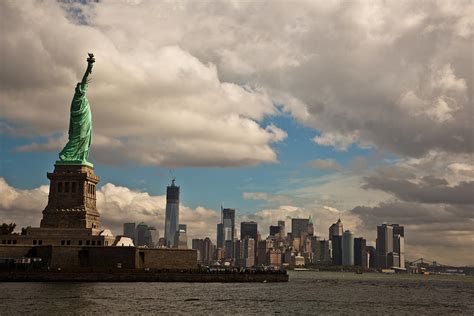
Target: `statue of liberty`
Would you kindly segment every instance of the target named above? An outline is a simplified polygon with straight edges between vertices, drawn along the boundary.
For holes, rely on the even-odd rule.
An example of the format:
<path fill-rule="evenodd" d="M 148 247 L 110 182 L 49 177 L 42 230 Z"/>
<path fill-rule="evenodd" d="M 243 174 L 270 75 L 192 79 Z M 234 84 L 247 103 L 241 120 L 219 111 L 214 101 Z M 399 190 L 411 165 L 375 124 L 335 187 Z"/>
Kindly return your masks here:
<path fill-rule="evenodd" d="M 70 118 L 68 136 L 68 142 L 59 154 L 59 160 L 55 163 L 60 164 L 79 164 L 93 166 L 90 162 L 87 161 L 89 154 L 89 149 L 91 144 L 92 134 L 92 119 L 90 105 L 87 99 L 86 94 L 89 80 L 88 78 L 92 71 L 93 64 L 95 61 L 94 55 L 90 52 L 87 59 L 88 65 L 81 82 L 77 83 L 70 110 Z"/>

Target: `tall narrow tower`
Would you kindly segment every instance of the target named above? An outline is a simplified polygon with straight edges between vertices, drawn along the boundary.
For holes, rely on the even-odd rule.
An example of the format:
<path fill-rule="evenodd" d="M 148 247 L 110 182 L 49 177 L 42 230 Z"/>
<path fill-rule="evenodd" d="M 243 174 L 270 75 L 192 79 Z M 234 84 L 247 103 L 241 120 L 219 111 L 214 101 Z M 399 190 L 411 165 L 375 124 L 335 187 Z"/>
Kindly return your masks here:
<path fill-rule="evenodd" d="M 234 251 L 235 229 L 235 209 L 224 208 L 221 210 L 222 214 L 223 233 L 224 241 L 224 246 L 226 259 L 230 259 L 234 257 Z"/>
<path fill-rule="evenodd" d="M 173 179 L 171 186 L 167 186 L 167 200 L 166 204 L 165 225 L 165 238 L 167 247 L 173 247 L 174 243 L 174 236 L 178 230 L 179 224 L 179 196 L 180 190 L 179 186 L 175 186 L 175 179 Z"/>

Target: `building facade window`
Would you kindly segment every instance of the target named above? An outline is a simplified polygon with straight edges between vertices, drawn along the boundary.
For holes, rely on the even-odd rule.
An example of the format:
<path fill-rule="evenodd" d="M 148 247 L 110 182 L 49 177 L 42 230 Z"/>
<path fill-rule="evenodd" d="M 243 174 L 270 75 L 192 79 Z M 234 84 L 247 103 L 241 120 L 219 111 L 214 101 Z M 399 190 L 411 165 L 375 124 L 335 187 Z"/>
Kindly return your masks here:
<path fill-rule="evenodd" d="M 69 240 L 67 240 L 66 244 L 69 245 L 71 244 L 71 241 Z"/>
<path fill-rule="evenodd" d="M 92 242 L 92 246 L 95 246 L 96 242 L 94 239 Z"/>
<path fill-rule="evenodd" d="M 82 246 L 82 240 L 79 240 L 78 243 L 79 246 Z"/>
<path fill-rule="evenodd" d="M 88 239 L 86 242 L 86 245 L 90 245 L 90 241 Z"/>
<path fill-rule="evenodd" d="M 69 182 L 65 182 L 65 186 L 64 191 L 65 193 L 69 193 Z"/>
<path fill-rule="evenodd" d="M 61 245 L 65 245 L 65 240 L 61 240 Z"/>
<path fill-rule="evenodd" d="M 39 240 L 38 243 L 38 245 L 42 245 L 43 241 L 42 243 L 42 240 Z"/>
<path fill-rule="evenodd" d="M 37 240 L 33 240 L 33 245 L 36 245 L 37 244 Z"/>
<path fill-rule="evenodd" d="M 57 190 L 59 194 L 60 193 L 62 192 L 62 182 L 58 182 L 57 186 Z"/>
<path fill-rule="evenodd" d="M 71 191 L 72 193 L 76 193 L 77 182 L 76 184 L 76 182 L 72 182 L 71 187 Z"/>

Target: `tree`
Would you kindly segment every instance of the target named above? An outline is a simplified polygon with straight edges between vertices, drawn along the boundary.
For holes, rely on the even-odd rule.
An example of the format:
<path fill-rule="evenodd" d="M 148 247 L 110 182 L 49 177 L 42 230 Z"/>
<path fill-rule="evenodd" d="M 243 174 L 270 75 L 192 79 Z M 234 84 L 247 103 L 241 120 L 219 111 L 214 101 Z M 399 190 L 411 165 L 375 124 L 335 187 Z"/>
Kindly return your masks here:
<path fill-rule="evenodd" d="M 21 235 L 26 235 L 28 228 L 32 227 L 31 226 L 27 226 L 25 229 L 25 227 L 21 228 Z"/>
<path fill-rule="evenodd" d="M 16 224 L 15 223 L 11 223 L 9 224 L 3 223 L 0 227 L 0 235 L 11 235 L 13 232 L 16 226 Z"/>

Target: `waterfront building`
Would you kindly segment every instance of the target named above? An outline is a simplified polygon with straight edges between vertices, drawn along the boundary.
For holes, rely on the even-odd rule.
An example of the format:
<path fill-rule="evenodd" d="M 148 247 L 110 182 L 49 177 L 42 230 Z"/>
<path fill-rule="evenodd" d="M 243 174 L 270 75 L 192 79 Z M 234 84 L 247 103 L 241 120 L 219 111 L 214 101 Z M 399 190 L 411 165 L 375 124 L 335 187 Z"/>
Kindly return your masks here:
<path fill-rule="evenodd" d="M 295 262 L 295 254 L 292 248 L 286 248 L 283 253 L 282 256 L 283 260 L 282 260 L 285 265 L 294 266 Z"/>
<path fill-rule="evenodd" d="M 244 244 L 243 240 L 236 240 L 235 239 L 233 248 L 234 250 L 233 258 L 235 263 L 235 266 L 240 267 L 245 267 L 245 260 L 243 255 L 244 251 Z"/>
<path fill-rule="evenodd" d="M 299 254 L 295 256 L 294 259 L 295 260 L 294 265 L 296 267 L 304 267 L 306 263 L 306 261 L 304 257 Z"/>
<path fill-rule="evenodd" d="M 347 230 L 343 233 L 342 240 L 342 264 L 345 265 L 354 265 L 354 235 L 351 231 Z"/>
<path fill-rule="evenodd" d="M 215 247 L 209 237 L 205 237 L 207 238 L 204 238 L 202 246 L 202 253 L 201 255 L 202 263 L 207 264 L 211 264 L 214 258 Z"/>
<path fill-rule="evenodd" d="M 124 223 L 123 226 L 123 236 L 131 238 L 135 243 L 136 240 L 136 224 L 134 223 Z"/>
<path fill-rule="evenodd" d="M 192 242 L 192 249 L 197 250 L 197 253 L 198 263 L 205 264 L 211 264 L 214 260 L 214 246 L 211 241 L 209 237 L 204 238 L 206 239 L 193 239 Z"/>
<path fill-rule="evenodd" d="M 166 204 L 165 223 L 165 236 L 167 247 L 172 248 L 174 245 L 175 235 L 179 228 L 179 203 L 180 187 L 175 185 L 175 179 L 173 179 L 171 186 L 167 186 Z"/>
<path fill-rule="evenodd" d="M 368 261 L 368 267 L 371 268 L 376 268 L 376 251 L 375 247 L 371 246 L 366 246 L 367 256 L 368 258 L 367 263 Z"/>
<path fill-rule="evenodd" d="M 376 252 L 376 262 L 378 268 L 385 269 L 389 267 L 388 257 L 387 257 L 389 253 L 393 252 L 393 226 L 386 224 L 382 224 L 381 226 L 377 226 Z"/>
<path fill-rule="evenodd" d="M 282 264 L 282 255 L 280 250 L 278 249 L 270 249 L 267 254 L 267 261 L 269 266 L 280 268 Z"/>
<path fill-rule="evenodd" d="M 333 224 L 329 227 L 329 240 L 332 240 L 332 237 L 335 236 L 341 236 L 342 238 L 343 232 L 343 225 L 340 219 L 340 217 L 337 222 Z"/>
<path fill-rule="evenodd" d="M 365 239 L 361 237 L 354 239 L 354 264 L 355 266 L 359 266 L 363 268 L 368 268 L 367 263 L 367 254 L 366 243 L 366 239 Z"/>
<path fill-rule="evenodd" d="M 317 259 L 321 262 L 327 263 L 331 262 L 332 248 L 332 242 L 329 240 L 318 240 L 314 242 L 320 246 L 316 247 L 319 249 L 319 253 L 317 253 Z"/>
<path fill-rule="evenodd" d="M 258 241 L 257 246 L 257 265 L 260 266 L 264 265 L 265 266 L 269 264 L 268 261 L 267 254 L 269 250 L 273 248 L 273 243 L 272 241 L 267 239 L 268 240 L 262 240 Z"/>
<path fill-rule="evenodd" d="M 399 258 L 398 267 L 403 268 L 405 268 L 405 259 L 404 242 L 404 238 L 402 235 L 398 234 L 396 235 L 394 235 L 394 252 L 398 254 L 399 256 Z"/>
<path fill-rule="evenodd" d="M 395 267 L 399 268 L 400 260 L 400 258 L 398 254 L 399 253 L 391 252 L 387 254 L 387 266 L 388 268 Z"/>
<path fill-rule="evenodd" d="M 332 238 L 331 243 L 332 241 L 332 263 L 335 265 L 342 265 L 342 236 L 337 235 L 333 235 Z"/>
<path fill-rule="evenodd" d="M 255 244 L 256 240 L 251 238 L 246 238 L 244 241 L 244 255 L 246 262 L 246 267 L 251 267 L 255 266 L 256 249 Z"/>

